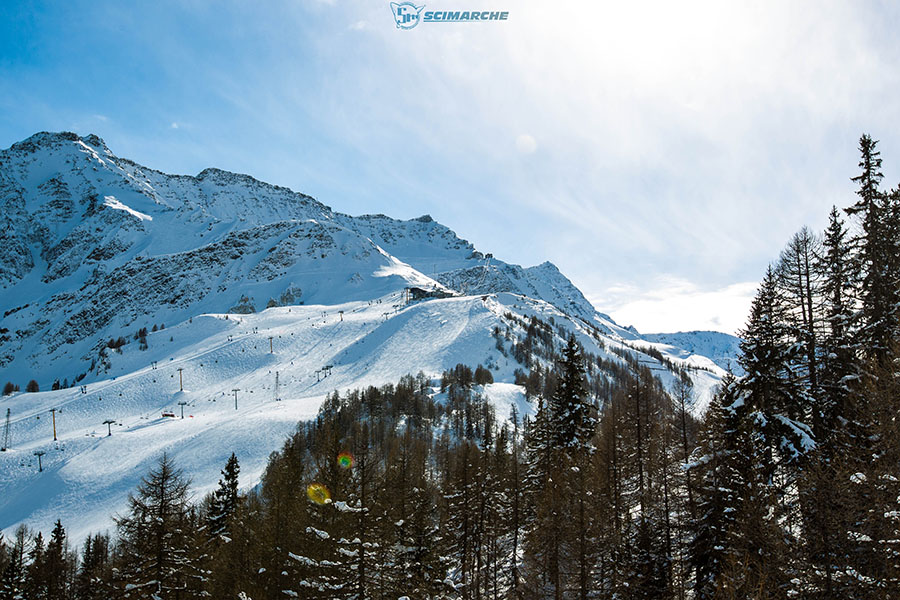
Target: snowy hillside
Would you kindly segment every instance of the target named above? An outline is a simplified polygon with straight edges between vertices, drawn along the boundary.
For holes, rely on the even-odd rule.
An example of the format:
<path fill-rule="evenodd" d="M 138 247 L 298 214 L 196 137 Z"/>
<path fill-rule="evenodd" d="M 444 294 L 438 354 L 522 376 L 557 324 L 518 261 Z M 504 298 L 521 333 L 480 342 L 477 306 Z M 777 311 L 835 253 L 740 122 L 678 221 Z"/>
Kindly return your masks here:
<path fill-rule="evenodd" d="M 101 349 L 107 341 L 156 324 L 179 322 L 199 313 L 228 311 L 237 306 L 258 310 L 273 304 L 332 303 L 375 297 L 408 285 L 436 288 L 435 280 L 466 294 L 512 291 L 545 300 L 600 327 L 627 337 L 631 334 L 594 309 L 577 288 L 550 263 L 526 269 L 487 257 L 428 216 L 403 222 L 382 215 L 354 217 L 337 213 L 310 197 L 242 175 L 207 168 L 195 177 L 164 174 L 115 156 L 98 136 L 40 133 L 0 153 L 0 206 L 6 219 L 0 252 L 0 303 L 4 310 L 0 332 L 0 367 L 25 380 L 35 378 L 44 389 L 56 379 L 91 381 L 103 375 Z"/>
<path fill-rule="evenodd" d="M 743 370 L 737 360 L 740 354 L 740 338 L 725 333 L 713 331 L 693 331 L 689 332 L 641 334 L 641 338 L 647 341 L 665 345 L 669 347 L 668 352 L 673 353 L 683 358 L 693 355 L 701 356 L 709 359 L 726 371 L 730 369 L 737 376 L 743 375 Z"/>
<path fill-rule="evenodd" d="M 199 494 L 214 487 L 225 460 L 233 450 L 240 458 L 245 483 L 258 481 L 268 456 L 293 430 L 298 420 L 312 417 L 329 391 L 393 382 L 412 371 L 434 376 L 458 363 L 491 365 L 496 382 L 485 390 L 501 417 L 509 414 L 509 403 L 516 403 L 523 414 L 533 412 L 520 387 L 510 384 L 517 362 L 499 351 L 491 330 L 512 324 L 508 317 L 553 319 L 565 332 L 575 332 L 586 350 L 607 360 L 625 363 L 611 348 L 627 348 L 612 339 L 598 339 L 593 331 L 546 303 L 508 294 L 441 299 L 404 304 L 401 292 L 377 299 L 329 306 L 310 305 L 274 308 L 253 315 L 204 315 L 148 335 L 148 349 L 142 352 L 133 343 L 110 355 L 110 378 L 87 385 L 85 394 L 78 387 L 58 391 L 15 394 L 2 402 L 13 414 L 11 449 L 0 456 L 0 528 L 7 530 L 22 520 L 42 529 L 61 517 L 74 538 L 110 526 L 110 515 L 123 507 L 128 493 L 163 450 L 171 453 L 191 477 Z M 719 377 L 709 371 L 693 371 L 699 395 L 705 398 Z M 638 355 L 641 361 L 654 367 L 658 375 L 671 385 L 674 376 L 648 356 Z M 53 439 L 51 407 L 56 409 L 57 443 Z M 43 451 L 43 474 L 37 471 L 36 451 Z M 115 420 L 108 437 L 106 420 Z M 524 333 L 513 326 L 513 338 Z M 327 377 L 321 370 L 331 364 Z M 179 418 L 183 401 L 185 418 Z"/>
<path fill-rule="evenodd" d="M 269 456 L 293 430 L 298 420 L 314 416 L 324 396 L 331 391 L 397 382 L 400 377 L 421 372 L 430 379 L 459 363 L 488 366 L 497 382 L 482 389 L 504 417 L 514 402 L 523 414 L 533 411 L 514 372 L 546 364 L 546 355 L 527 354 L 529 329 L 540 328 L 551 351 L 558 351 L 572 332 L 595 360 L 589 371 L 594 381 L 610 377 L 609 364 L 626 370 L 645 365 L 669 387 L 683 368 L 695 382 L 694 410 L 702 412 L 723 372 L 710 358 L 725 356 L 725 339 L 643 337 L 596 311 L 573 284 L 551 263 L 525 268 L 503 262 L 473 246 L 427 216 L 403 222 L 382 215 L 346 216 L 307 196 L 245 176 L 209 168 L 194 177 L 164 174 L 115 156 L 98 137 L 42 133 L 0 152 L 0 206 L 6 219 L 0 252 L 0 379 L 21 385 L 35 378 L 42 392 L 18 392 L 0 399 L 0 409 L 11 410 L 10 449 L 0 454 L 0 530 L 25 522 L 45 530 L 59 517 L 75 539 L 107 526 L 141 476 L 164 450 L 173 454 L 202 494 L 214 485 L 226 458 L 233 450 L 240 458 L 244 484 L 256 483 Z M 412 301 L 406 288 L 437 291 L 437 296 Z M 51 409 L 55 409 L 57 438 L 54 442 Z M 35 452 L 41 452 L 44 471 L 39 473 Z"/>

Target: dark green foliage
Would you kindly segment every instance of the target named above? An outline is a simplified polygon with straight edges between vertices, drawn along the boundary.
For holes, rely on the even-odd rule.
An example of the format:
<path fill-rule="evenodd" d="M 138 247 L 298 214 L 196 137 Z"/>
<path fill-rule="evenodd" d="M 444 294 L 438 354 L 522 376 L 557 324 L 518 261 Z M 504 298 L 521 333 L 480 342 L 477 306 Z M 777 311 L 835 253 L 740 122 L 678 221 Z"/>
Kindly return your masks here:
<path fill-rule="evenodd" d="M 593 435 L 595 426 L 594 411 L 586 397 L 585 373 L 581 351 L 574 335 L 570 335 L 564 353 L 561 369 L 561 376 L 551 401 L 554 424 L 554 444 L 558 447 L 581 451 L 587 448 Z"/>
<path fill-rule="evenodd" d="M 2 547 L 3 569 L 0 573 L 0 600 L 24 600 L 26 589 L 26 576 L 28 569 L 28 560 L 26 548 L 31 534 L 23 525 L 16 530 L 14 539 L 8 540 L 0 540 Z"/>
<path fill-rule="evenodd" d="M 236 457 L 233 452 L 223 469 L 218 489 L 214 493 L 213 500 L 208 518 L 208 531 L 210 536 L 221 538 L 226 538 L 230 537 L 231 520 L 238 507 L 238 488 L 239 484 L 238 479 L 240 468 Z"/>
<path fill-rule="evenodd" d="M 110 597 L 113 591 L 110 584 L 112 580 L 112 567 L 111 546 L 109 537 L 102 534 L 96 534 L 88 537 L 84 542 L 82 549 L 81 562 L 74 583 L 74 597 L 78 600 L 99 600 Z"/>

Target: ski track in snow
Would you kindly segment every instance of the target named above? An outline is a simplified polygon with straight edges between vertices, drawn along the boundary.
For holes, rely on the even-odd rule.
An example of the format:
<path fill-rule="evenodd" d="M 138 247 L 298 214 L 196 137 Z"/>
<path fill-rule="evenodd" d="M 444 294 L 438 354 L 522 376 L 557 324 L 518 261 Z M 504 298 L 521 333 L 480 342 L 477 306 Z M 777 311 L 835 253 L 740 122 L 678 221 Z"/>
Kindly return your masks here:
<path fill-rule="evenodd" d="M 125 346 L 121 355 L 113 351 L 110 378 L 87 386 L 87 395 L 77 387 L 56 391 L 14 395 L 2 404 L 11 409 L 11 449 L 0 455 L 0 528 L 10 532 L 20 521 L 45 531 L 60 517 L 74 541 L 111 526 L 111 515 L 125 508 L 127 495 L 164 451 L 173 455 L 177 464 L 193 477 L 193 489 L 197 498 L 213 489 L 232 450 L 240 460 L 243 487 L 258 483 L 270 452 L 279 449 L 301 420 L 314 417 L 325 395 L 331 391 L 397 382 L 414 365 L 432 377 L 460 362 L 475 364 L 492 358 L 501 368 L 497 376 L 510 378 L 516 365 L 500 359 L 489 333 L 498 318 L 476 298 L 454 298 L 402 306 L 399 292 L 374 301 L 330 306 L 296 306 L 270 309 L 254 315 L 205 315 L 148 335 L 149 350 L 140 352 L 134 342 Z M 317 382 L 316 371 L 328 364 L 334 365 L 330 376 Z M 38 473 L 34 451 L 43 450 L 43 473 Z M 56 408 L 57 443 L 53 441 L 51 408 Z M 279 372 L 279 403 L 274 400 L 275 371 Z M 183 369 L 184 391 L 179 391 L 178 367 Z M 116 420 L 108 437 L 106 419 Z M 236 411 L 232 389 L 239 388 Z M 183 421 L 179 402 L 186 402 Z M 176 418 L 163 417 L 162 412 L 173 412 Z M 269 354 L 269 335 L 274 352 Z"/>

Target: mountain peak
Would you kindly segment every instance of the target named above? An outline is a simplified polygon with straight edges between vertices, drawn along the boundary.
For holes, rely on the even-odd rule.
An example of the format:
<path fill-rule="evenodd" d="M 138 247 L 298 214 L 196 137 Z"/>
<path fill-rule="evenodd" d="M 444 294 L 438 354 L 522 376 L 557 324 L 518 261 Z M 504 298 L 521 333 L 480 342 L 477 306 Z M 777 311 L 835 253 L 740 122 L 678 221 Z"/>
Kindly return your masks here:
<path fill-rule="evenodd" d="M 545 261 L 533 267 L 533 269 L 547 271 L 560 272 L 557 266 L 553 263 L 549 261 Z"/>
<path fill-rule="evenodd" d="M 248 174 L 238 173 L 214 167 L 209 167 L 204 169 L 195 176 L 195 180 L 211 183 L 219 187 L 234 186 L 245 188 L 262 188 L 299 197 L 306 200 L 315 200 L 310 196 L 293 190 L 287 187 L 261 181 Z"/>
<path fill-rule="evenodd" d="M 83 137 L 73 132 L 66 131 L 60 132 L 45 132 L 39 132 L 23 140 L 12 145 L 8 150 L 27 153 L 31 153 L 43 148 L 54 148 L 67 143 L 80 142 L 97 150 L 109 153 L 109 150 L 102 138 L 92 133 Z"/>

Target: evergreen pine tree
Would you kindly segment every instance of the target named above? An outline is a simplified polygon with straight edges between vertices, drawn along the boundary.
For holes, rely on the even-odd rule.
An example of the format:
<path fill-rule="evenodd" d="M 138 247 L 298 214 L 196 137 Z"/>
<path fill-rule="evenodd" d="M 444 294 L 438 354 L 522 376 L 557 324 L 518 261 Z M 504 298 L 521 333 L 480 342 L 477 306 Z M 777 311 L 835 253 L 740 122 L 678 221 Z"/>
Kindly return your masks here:
<path fill-rule="evenodd" d="M 26 583 L 25 581 L 27 565 L 26 558 L 26 545 L 29 535 L 27 529 L 21 525 L 16 531 L 15 537 L 7 548 L 6 563 L 0 575 L 0 600 L 26 600 Z"/>
<path fill-rule="evenodd" d="M 32 546 L 28 554 L 28 565 L 26 569 L 24 585 L 25 594 L 28 599 L 43 600 L 47 598 L 47 581 L 44 569 L 45 542 L 42 533 L 38 532 L 33 539 Z"/>
<path fill-rule="evenodd" d="M 135 494 L 129 495 L 127 515 L 116 519 L 118 534 L 119 571 L 122 583 L 124 598 L 149 599 L 159 598 L 163 600 L 189 598 L 195 594 L 200 576 L 194 561 L 192 509 L 189 504 L 189 482 L 167 454 L 163 454 L 159 461 L 141 481 Z"/>
<path fill-rule="evenodd" d="M 820 443 L 836 449 L 837 439 L 848 422 L 858 421 L 859 415 L 852 415 L 850 404 L 850 382 L 857 377 L 855 343 L 851 336 L 854 318 L 853 301 L 854 276 L 848 258 L 849 243 L 847 239 L 847 232 L 836 208 L 832 207 L 827 228 L 823 240 L 823 253 L 819 261 L 818 269 L 823 275 L 823 292 L 827 325 L 823 343 L 821 378 L 822 393 L 813 421 L 816 438 Z"/>
<path fill-rule="evenodd" d="M 213 492 L 206 519 L 205 552 L 203 558 L 211 563 L 209 569 L 212 573 L 208 580 L 206 587 L 214 597 L 233 597 L 240 592 L 250 570 L 248 562 L 250 553 L 249 540 L 246 534 L 246 524 L 241 520 L 245 516 L 243 499 L 239 494 L 239 475 L 240 469 L 237 457 L 233 452 L 221 472 L 222 477 L 219 481 L 217 489 Z"/>
<path fill-rule="evenodd" d="M 82 556 L 77 574 L 75 578 L 75 584 L 74 597 L 78 600 L 101 600 L 112 596 L 111 581 L 111 570 L 110 541 L 109 537 L 103 534 L 96 534 L 87 536 L 82 547 Z"/>
<path fill-rule="evenodd" d="M 356 556 L 348 543 L 353 541 L 353 523 L 357 507 L 346 504 L 352 481 L 341 472 L 336 459 L 344 447 L 339 427 L 342 412 L 340 399 L 336 394 L 327 410 L 334 412 L 317 424 L 310 450 L 315 464 L 311 480 L 307 482 L 308 498 L 304 503 L 306 518 L 302 521 L 306 524 L 298 539 L 292 539 L 284 550 L 288 559 L 288 587 L 282 589 L 305 598 L 340 599 L 357 598 L 356 578 L 350 568 Z M 341 501 L 343 510 L 338 508 L 336 501 Z"/>
<path fill-rule="evenodd" d="M 564 353 L 558 385 L 552 399 L 551 404 L 555 430 L 555 445 L 578 453 L 590 445 L 595 426 L 595 419 L 590 405 L 586 396 L 585 373 L 581 350 L 573 333 L 568 339 Z"/>
<path fill-rule="evenodd" d="M 48 600 L 67 600 L 70 596 L 70 583 L 73 578 L 74 570 L 74 561 L 70 554 L 66 534 L 61 522 L 57 520 L 46 548 L 43 560 L 43 568 L 46 584 L 46 596 Z"/>
<path fill-rule="evenodd" d="M 852 179 L 859 185 L 857 202 L 846 209 L 848 215 L 857 216 L 860 222 L 861 232 L 854 239 L 857 270 L 860 274 L 861 321 L 857 341 L 867 357 L 875 358 L 876 368 L 889 359 L 892 340 L 897 339 L 900 328 L 898 317 L 900 313 L 900 269 L 897 234 L 900 227 L 900 216 L 895 195 L 882 192 L 879 188 L 883 176 L 880 152 L 876 150 L 877 142 L 864 133 L 859 142 L 861 174 Z"/>
<path fill-rule="evenodd" d="M 383 531 L 380 542 L 385 547 L 380 570 L 384 588 L 399 597 L 405 594 L 411 597 L 439 597 L 447 572 L 440 556 L 446 532 L 440 525 L 437 499 L 439 492 L 427 475 L 428 442 L 408 429 L 396 438 L 388 440 L 383 487 L 378 502 L 383 506 L 379 511 L 384 515 L 379 525 Z"/>
<path fill-rule="evenodd" d="M 785 317 L 785 307 L 774 269 L 770 266 L 753 301 L 747 326 L 741 333 L 741 356 L 739 360 L 747 375 L 741 381 L 741 387 L 746 393 L 747 410 L 756 413 L 755 420 L 768 447 L 762 468 L 769 483 L 774 484 L 775 472 L 779 457 L 785 462 L 792 462 L 810 447 L 809 428 L 803 421 L 808 413 L 809 398 L 799 386 L 797 374 L 791 367 L 795 362 L 797 347 L 791 338 Z"/>
<path fill-rule="evenodd" d="M 852 556 L 858 554 L 845 534 L 850 530 L 853 500 L 848 483 L 848 477 L 860 470 L 859 461 L 865 462 L 863 423 L 864 416 L 859 411 L 859 395 L 852 392 L 859 375 L 854 335 L 853 287 L 854 277 L 849 258 L 849 246 L 846 231 L 837 210 L 833 206 L 823 240 L 823 251 L 816 266 L 823 279 L 822 289 L 826 327 L 822 340 L 820 379 L 821 389 L 811 418 L 817 446 L 804 467 L 800 489 L 804 517 L 803 530 L 804 553 L 803 580 L 804 592 L 810 597 L 833 599 L 853 596 L 853 587 L 842 573 L 849 571 Z"/>
<path fill-rule="evenodd" d="M 848 567 L 842 575 L 852 577 L 854 596 L 858 598 L 884 600 L 900 596 L 900 465 L 900 421 L 896 418 L 900 411 L 900 375 L 895 366 L 880 364 L 877 356 L 873 356 L 866 368 L 867 375 L 860 393 L 866 396 L 865 404 L 870 408 L 866 429 L 869 435 L 864 457 L 838 457 L 835 471 L 847 485 L 843 491 L 849 499 L 844 507 L 851 516 L 850 525 L 846 534 Z M 900 339 L 888 351 L 895 354 L 900 348 Z M 845 461 L 850 458 L 849 466 Z"/>
<path fill-rule="evenodd" d="M 209 534 L 220 539 L 229 539 L 231 532 L 231 520 L 238 506 L 238 492 L 239 484 L 238 479 L 240 468 L 236 455 L 232 453 L 226 464 L 225 468 L 221 471 L 222 477 L 214 494 L 208 526 Z"/>
<path fill-rule="evenodd" d="M 561 596 L 560 582 L 560 567 L 562 515 L 559 509 L 559 499 L 553 497 L 561 485 L 558 462 L 562 453 L 557 446 L 557 439 L 551 407 L 540 395 L 535 418 L 529 422 L 525 434 L 525 470 L 523 488 L 525 532 L 523 539 L 524 554 L 521 572 L 526 597 L 544 598 L 548 595 Z"/>

